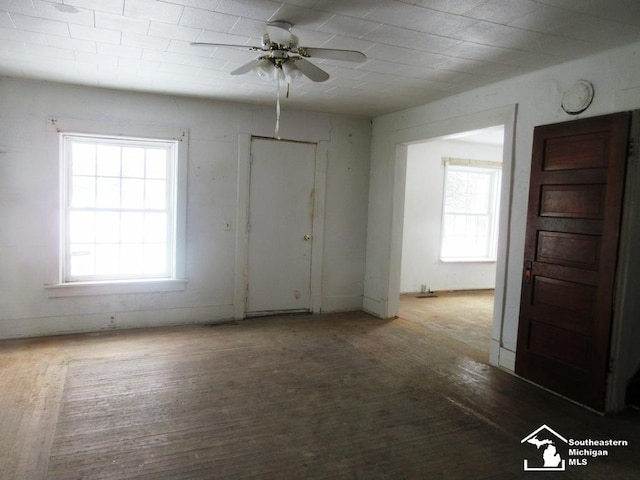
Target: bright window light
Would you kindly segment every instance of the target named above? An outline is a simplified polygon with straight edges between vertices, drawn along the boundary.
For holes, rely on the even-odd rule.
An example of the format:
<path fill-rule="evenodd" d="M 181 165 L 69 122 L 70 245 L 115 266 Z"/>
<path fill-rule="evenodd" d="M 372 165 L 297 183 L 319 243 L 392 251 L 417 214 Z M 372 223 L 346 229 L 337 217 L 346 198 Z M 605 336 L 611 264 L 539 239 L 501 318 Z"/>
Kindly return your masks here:
<path fill-rule="evenodd" d="M 457 165 L 447 163 L 445 167 L 445 178 L 441 248 L 441 261 L 495 261 L 497 254 L 497 229 L 501 170 L 497 168 L 487 168 L 475 166 Z"/>
<path fill-rule="evenodd" d="M 64 179 L 63 244 L 63 281 L 71 282 L 171 278 L 175 275 L 176 213 L 176 171 L 178 142 L 148 139 L 104 137 L 62 134 Z"/>

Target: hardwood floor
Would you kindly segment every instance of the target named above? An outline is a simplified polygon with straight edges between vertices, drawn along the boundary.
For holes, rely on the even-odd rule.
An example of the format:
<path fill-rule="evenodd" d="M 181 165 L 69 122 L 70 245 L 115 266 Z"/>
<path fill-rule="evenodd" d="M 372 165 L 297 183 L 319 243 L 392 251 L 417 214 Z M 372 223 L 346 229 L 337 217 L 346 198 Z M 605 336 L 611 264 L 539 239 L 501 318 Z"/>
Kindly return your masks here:
<path fill-rule="evenodd" d="M 568 439 L 623 439 L 630 446 L 611 448 L 609 457 L 589 458 L 586 466 L 567 466 L 563 479 L 640 478 L 640 411 L 602 417 L 559 398 L 486 364 L 491 325 L 477 315 L 462 312 L 462 305 L 487 304 L 487 298 L 442 297 L 403 302 L 401 318 L 385 322 L 359 312 L 314 316 L 306 315 L 259 318 L 221 326 L 195 326 L 122 331 L 0 342 L 0 479 L 175 479 L 198 478 L 243 479 L 384 479 L 497 479 L 536 478 L 536 473 L 523 473 L 523 458 L 538 459 L 542 452 L 520 440 L 545 423 Z M 567 449 L 558 445 L 560 454 L 567 458 Z"/>
<path fill-rule="evenodd" d="M 446 336 L 450 341 L 462 343 L 472 348 L 467 350 L 467 354 L 473 356 L 476 360 L 489 363 L 489 345 L 491 337 L 493 314 L 494 290 L 475 290 L 471 291 L 438 292 L 433 296 L 423 296 L 419 294 L 409 294 L 401 296 L 400 309 L 400 317 L 423 326 L 430 330 Z"/>

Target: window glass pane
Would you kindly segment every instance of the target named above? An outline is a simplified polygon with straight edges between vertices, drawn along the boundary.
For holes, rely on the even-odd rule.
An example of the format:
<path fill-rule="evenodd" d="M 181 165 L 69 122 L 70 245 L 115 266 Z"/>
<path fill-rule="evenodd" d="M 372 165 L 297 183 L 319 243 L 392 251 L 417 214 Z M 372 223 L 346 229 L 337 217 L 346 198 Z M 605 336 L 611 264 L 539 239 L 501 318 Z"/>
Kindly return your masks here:
<path fill-rule="evenodd" d="M 73 176 L 71 183 L 71 197 L 70 201 L 71 207 L 76 208 L 93 207 L 95 206 L 96 186 L 95 178 L 91 177 L 85 177 Z"/>
<path fill-rule="evenodd" d="M 464 236 L 466 229 L 466 217 L 463 215 L 454 215 L 454 227 L 452 233 L 451 231 L 452 236 L 456 236 L 459 237 Z"/>
<path fill-rule="evenodd" d="M 117 212 L 96 212 L 96 241 L 100 243 L 116 243 L 120 241 L 120 214 Z"/>
<path fill-rule="evenodd" d="M 96 154 L 96 148 L 94 144 L 73 143 L 71 148 L 72 150 L 71 156 L 72 160 L 72 175 L 87 175 L 91 176 L 95 175 L 96 169 L 96 164 L 95 160 Z"/>
<path fill-rule="evenodd" d="M 120 176 L 120 152 L 121 148 L 119 146 L 107 145 L 97 145 L 97 176 Z"/>
<path fill-rule="evenodd" d="M 450 236 L 453 228 L 454 228 L 455 216 L 450 214 L 445 214 L 444 218 L 443 227 L 443 235 L 446 236 Z"/>
<path fill-rule="evenodd" d="M 167 252 L 166 244 L 148 244 L 144 246 L 144 273 L 149 274 L 160 274 L 166 272 L 166 250 Z"/>
<path fill-rule="evenodd" d="M 95 212 L 73 211 L 69 213 L 69 239 L 72 244 L 79 243 L 93 243 L 95 240 Z"/>
<path fill-rule="evenodd" d="M 70 244 L 70 266 L 71 274 L 75 276 L 86 276 L 95 274 L 95 249 L 93 244 Z"/>
<path fill-rule="evenodd" d="M 120 265 L 119 251 L 120 247 L 116 244 L 96 244 L 96 275 L 111 275 L 119 273 L 119 263 Z"/>
<path fill-rule="evenodd" d="M 163 149 L 147 149 L 146 164 L 146 178 L 153 178 L 162 179 L 166 178 L 167 164 L 167 150 Z"/>
<path fill-rule="evenodd" d="M 139 274 L 143 272 L 144 258 L 144 250 L 142 244 L 121 244 L 120 261 L 120 273 L 132 275 L 133 274 Z"/>
<path fill-rule="evenodd" d="M 145 208 L 150 209 L 164 209 L 166 205 L 166 192 L 165 190 L 166 182 L 162 180 L 147 180 L 145 183 Z"/>
<path fill-rule="evenodd" d="M 467 192 L 465 209 L 467 213 L 471 213 L 484 214 L 488 213 L 490 196 L 491 178 L 489 174 L 468 174 Z"/>
<path fill-rule="evenodd" d="M 145 189 L 145 181 L 141 179 L 122 179 L 122 209 L 144 209 Z"/>
<path fill-rule="evenodd" d="M 477 217 L 477 233 L 480 237 L 481 236 L 487 237 L 489 233 L 489 220 L 488 216 L 479 216 L 481 217 Z"/>
<path fill-rule="evenodd" d="M 447 183 L 445 187 L 445 212 L 460 212 L 464 211 L 466 204 L 466 196 L 465 191 L 466 183 L 464 175 L 460 172 L 452 171 L 447 171 Z"/>
<path fill-rule="evenodd" d="M 166 242 L 167 236 L 167 216 L 163 213 L 149 213 L 144 215 L 145 216 L 144 227 L 144 241 L 148 243 Z"/>
<path fill-rule="evenodd" d="M 465 228 L 464 235 L 470 237 L 472 237 L 476 235 L 477 229 L 477 217 L 473 216 L 465 216 Z"/>
<path fill-rule="evenodd" d="M 144 240 L 144 215 L 140 213 L 123 212 L 121 215 L 121 231 L 120 238 L 122 242 L 133 243 L 142 243 Z"/>
<path fill-rule="evenodd" d="M 451 240 L 451 255 L 455 257 L 462 257 L 465 255 L 460 253 L 464 250 L 464 246 L 465 246 L 463 237 L 453 237 Z"/>
<path fill-rule="evenodd" d="M 122 150 L 122 177 L 128 177 L 143 178 L 145 175 L 145 148 L 124 147 Z"/>
<path fill-rule="evenodd" d="M 120 208 L 120 178 L 98 177 L 96 187 L 96 206 L 103 208 L 113 208 L 115 209 Z"/>

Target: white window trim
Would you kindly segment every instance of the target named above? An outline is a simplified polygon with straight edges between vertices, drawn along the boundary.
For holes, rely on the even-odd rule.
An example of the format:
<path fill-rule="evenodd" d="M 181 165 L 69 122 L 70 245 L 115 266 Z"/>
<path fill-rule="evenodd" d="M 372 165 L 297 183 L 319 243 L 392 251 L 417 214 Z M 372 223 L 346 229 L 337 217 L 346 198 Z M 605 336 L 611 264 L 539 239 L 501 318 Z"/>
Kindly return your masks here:
<path fill-rule="evenodd" d="M 445 170 L 444 175 L 443 196 L 441 218 L 441 231 L 439 260 L 444 263 L 497 263 L 498 224 L 499 220 L 499 205 L 501 185 L 501 178 L 502 162 L 444 157 L 442 157 L 442 164 Z M 447 176 L 448 166 L 461 167 L 466 167 L 470 170 L 491 169 L 501 172 L 497 179 L 491 179 L 495 183 L 492 187 L 491 209 L 493 213 L 489 215 L 490 224 L 489 229 L 491 233 L 490 239 L 491 243 L 488 248 L 490 255 L 477 257 L 444 257 L 442 253 L 445 219 L 445 207 Z"/>
<path fill-rule="evenodd" d="M 159 279 L 155 280 L 126 280 L 95 282 L 77 282 L 45 285 L 47 292 L 49 298 L 56 298 L 80 296 L 103 295 L 140 293 L 160 293 L 167 292 L 184 291 L 187 283 L 187 279 Z"/>
<path fill-rule="evenodd" d="M 51 280 L 44 285 L 49 298 L 90 295 L 179 291 L 184 290 L 187 282 L 186 275 L 186 232 L 187 172 L 189 133 L 186 128 L 145 125 L 124 125 L 107 122 L 92 121 L 64 118 L 48 118 L 48 124 L 58 133 L 94 136 L 107 136 L 124 139 L 133 138 L 142 138 L 177 141 L 178 145 L 175 172 L 176 177 L 175 206 L 175 229 L 174 269 L 172 278 L 119 280 L 80 282 L 64 282 L 64 254 L 65 242 L 62 219 L 58 223 L 61 230 L 59 238 L 57 278 Z M 66 175 L 61 170 L 59 184 L 61 201 L 65 191 Z M 62 144 L 60 143 L 60 158 L 62 158 Z M 62 207 L 60 215 L 65 215 Z"/>

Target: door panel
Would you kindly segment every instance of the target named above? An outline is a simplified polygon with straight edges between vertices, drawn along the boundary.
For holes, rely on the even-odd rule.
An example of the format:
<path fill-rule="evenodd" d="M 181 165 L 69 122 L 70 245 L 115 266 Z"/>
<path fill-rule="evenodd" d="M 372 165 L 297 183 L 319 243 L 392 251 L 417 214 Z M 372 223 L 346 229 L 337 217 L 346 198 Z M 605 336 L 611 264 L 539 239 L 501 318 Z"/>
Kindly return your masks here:
<path fill-rule="evenodd" d="M 531 177 L 525 246 L 525 269 L 523 277 L 516 363 L 516 373 L 541 385 L 598 410 L 603 410 L 609 353 L 615 271 L 630 120 L 629 112 L 538 127 L 534 131 Z"/>
<path fill-rule="evenodd" d="M 531 352 L 572 365 L 577 368 L 588 369 L 588 363 L 589 345 L 586 336 L 582 335 L 575 335 L 566 329 L 553 326 L 542 322 L 532 321 L 530 325 L 529 340 L 529 348 Z"/>
<path fill-rule="evenodd" d="M 538 242 L 536 255 L 539 262 L 551 263 L 576 268 L 580 268 L 592 270 L 597 270 L 600 245 L 600 238 L 595 236 L 542 231 L 538 233 Z"/>
<path fill-rule="evenodd" d="M 309 311 L 311 306 L 311 258 L 313 234 L 312 229 L 314 201 L 315 144 L 253 138 L 251 145 L 251 157 L 249 199 L 249 231 L 247 297 L 247 314 L 252 315 L 290 311 Z"/>
<path fill-rule="evenodd" d="M 604 185 L 542 185 L 541 196 L 540 216 L 547 217 L 578 218 L 586 218 L 601 219 L 603 215 Z"/>
<path fill-rule="evenodd" d="M 597 132 L 585 138 L 585 135 L 565 136 L 559 139 L 552 138 L 547 141 L 545 148 L 544 171 L 563 170 L 606 167 L 606 152 L 608 145 L 607 133 Z"/>

